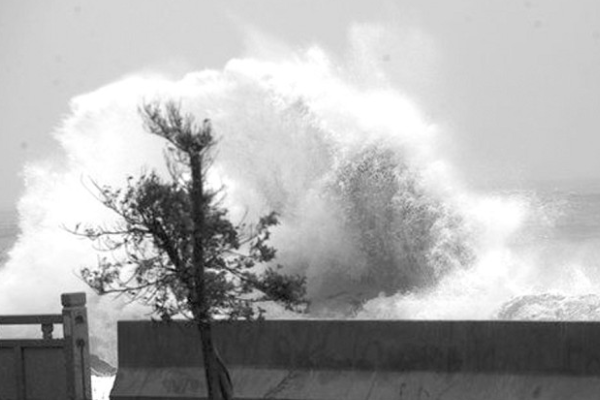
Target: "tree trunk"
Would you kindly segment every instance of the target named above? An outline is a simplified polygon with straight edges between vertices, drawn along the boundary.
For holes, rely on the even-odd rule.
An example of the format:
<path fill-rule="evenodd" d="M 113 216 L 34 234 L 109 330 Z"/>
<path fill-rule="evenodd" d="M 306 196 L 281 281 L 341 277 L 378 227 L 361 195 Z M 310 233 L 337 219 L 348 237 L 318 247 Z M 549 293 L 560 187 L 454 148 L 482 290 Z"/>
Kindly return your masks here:
<path fill-rule="evenodd" d="M 197 324 L 199 331 L 202 344 L 202 349 L 208 395 L 208 400 L 229 400 L 231 397 L 228 392 L 226 382 L 223 382 L 223 374 L 220 367 L 222 365 L 219 361 L 212 339 L 212 331 L 210 323 L 203 323 L 201 322 Z"/>
<path fill-rule="evenodd" d="M 194 317 L 200 334 L 208 396 L 208 400 L 230 400 L 232 396 L 231 383 L 226 369 L 216 352 L 212 339 L 210 307 L 205 295 L 205 276 L 203 234 L 205 230 L 203 181 L 202 170 L 202 157 L 197 151 L 193 151 L 189 154 L 192 177 L 192 186 L 191 201 L 193 225 L 193 287 L 189 295 L 189 299 Z"/>

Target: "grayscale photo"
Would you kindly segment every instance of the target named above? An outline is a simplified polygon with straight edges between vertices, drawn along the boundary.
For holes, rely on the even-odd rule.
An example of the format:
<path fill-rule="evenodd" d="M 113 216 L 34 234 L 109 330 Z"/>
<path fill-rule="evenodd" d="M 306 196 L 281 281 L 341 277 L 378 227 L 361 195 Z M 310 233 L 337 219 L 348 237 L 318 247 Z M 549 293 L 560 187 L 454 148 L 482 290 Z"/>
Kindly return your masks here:
<path fill-rule="evenodd" d="M 246 399 L 319 400 L 586 400 L 600 398 L 600 2 L 592 0 L 327 0 L 0 0 L 0 400 Z"/>

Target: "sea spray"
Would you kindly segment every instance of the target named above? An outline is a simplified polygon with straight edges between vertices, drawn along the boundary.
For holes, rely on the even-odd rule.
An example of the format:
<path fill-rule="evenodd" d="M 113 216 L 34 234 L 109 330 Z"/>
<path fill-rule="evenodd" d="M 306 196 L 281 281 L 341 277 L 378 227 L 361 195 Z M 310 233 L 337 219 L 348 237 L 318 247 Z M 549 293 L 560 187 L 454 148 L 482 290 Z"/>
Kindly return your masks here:
<path fill-rule="evenodd" d="M 19 203 L 21 235 L 10 253 L 10 260 L 0 272 L 0 309 L 24 313 L 55 312 L 61 292 L 85 290 L 77 272 L 83 266 L 96 264 L 98 255 L 90 243 L 66 231 L 77 223 L 108 224 L 116 218 L 94 198 L 94 184 L 124 186 L 127 177 L 152 168 L 165 175 L 163 155 L 165 143 L 144 131 L 137 107 L 150 100 L 174 100 L 198 119 L 210 118 L 220 139 L 209 182 L 226 190 L 224 202 L 234 221 L 251 220 L 271 210 L 281 213 L 281 224 L 273 233 L 272 243 L 278 250 L 278 261 L 292 271 L 306 274 L 311 305 L 308 317 L 413 318 L 491 318 L 503 303 L 520 294 L 529 293 L 537 271 L 527 256 L 513 251 L 511 245 L 530 214 L 528 200 L 518 196 L 491 196 L 471 192 L 460 183 L 438 144 L 440 132 L 420 114 L 409 100 L 392 88 L 349 84 L 341 68 L 333 64 L 321 50 L 314 48 L 290 61 L 276 63 L 248 59 L 230 61 L 222 71 L 194 72 L 175 82 L 158 76 L 132 76 L 72 100 L 70 113 L 53 135 L 63 152 L 55 159 L 30 164 L 25 171 L 26 191 Z M 115 320 L 127 318 L 148 318 L 147 309 L 126 303 L 125 299 L 100 298 L 89 293 L 93 351 L 114 362 Z"/>
<path fill-rule="evenodd" d="M 330 310 L 337 307 L 351 313 L 365 301 L 382 293 L 389 295 L 401 294 L 434 286 L 445 274 L 457 268 L 468 268 L 474 260 L 469 228 L 462 216 L 427 189 L 418 169 L 406 164 L 403 152 L 388 145 L 383 147 L 376 145 L 363 148 L 351 155 L 336 169 L 322 194 L 331 204 L 329 210 L 336 213 L 338 228 L 336 235 L 342 237 L 347 244 L 345 252 L 351 255 L 351 261 L 345 263 L 331 262 L 324 269 L 320 263 L 317 277 L 310 284 L 314 313 L 319 309 Z"/>

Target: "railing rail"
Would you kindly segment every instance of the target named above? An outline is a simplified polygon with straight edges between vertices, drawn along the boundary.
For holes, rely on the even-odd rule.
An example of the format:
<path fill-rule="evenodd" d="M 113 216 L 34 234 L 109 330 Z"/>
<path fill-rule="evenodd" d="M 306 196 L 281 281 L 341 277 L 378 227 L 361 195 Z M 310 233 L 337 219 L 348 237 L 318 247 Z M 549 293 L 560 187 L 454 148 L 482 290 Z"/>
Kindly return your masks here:
<path fill-rule="evenodd" d="M 41 314 L 39 315 L 0 315 L 0 325 L 24 325 L 47 324 L 47 323 L 54 324 L 63 324 L 63 316 L 60 314 Z"/>
<path fill-rule="evenodd" d="M 0 315 L 0 325 L 41 325 L 42 338 L 46 340 L 53 339 L 54 324 L 63 324 L 63 315 L 59 314 L 41 314 L 39 315 Z M 1 337 L 1 330 L 0 332 L 0 339 Z"/>

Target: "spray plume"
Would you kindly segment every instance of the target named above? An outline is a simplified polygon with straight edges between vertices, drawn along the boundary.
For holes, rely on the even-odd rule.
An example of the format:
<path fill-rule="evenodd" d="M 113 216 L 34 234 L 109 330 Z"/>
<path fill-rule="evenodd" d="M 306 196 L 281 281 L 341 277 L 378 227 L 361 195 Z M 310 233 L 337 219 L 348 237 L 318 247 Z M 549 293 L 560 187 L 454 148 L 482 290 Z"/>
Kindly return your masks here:
<path fill-rule="evenodd" d="M 114 217 L 89 193 L 90 181 L 118 187 L 144 170 L 153 169 L 164 175 L 163 141 L 145 132 L 137 108 L 146 101 L 174 99 L 200 120 L 210 117 L 220 140 L 210 182 L 226 187 L 225 203 L 234 220 L 251 219 L 270 211 L 280 212 L 282 225 L 273 234 L 273 244 L 278 250 L 278 262 L 307 276 L 312 317 L 408 318 L 491 318 L 502 304 L 517 295 L 528 292 L 533 275 L 522 258 L 517 258 L 507 245 L 527 218 L 528 203 L 519 197 L 489 197 L 470 192 L 460 184 L 437 146 L 439 131 L 426 121 L 410 101 L 390 87 L 369 88 L 350 83 L 321 50 L 314 48 L 290 61 L 274 63 L 249 59 L 231 60 L 222 71 L 196 71 L 175 82 L 158 76 L 133 76 L 73 99 L 69 116 L 53 134 L 63 150 L 61 159 L 31 164 L 25 169 L 26 191 L 19 204 L 21 234 L 0 274 L 0 309 L 26 313 L 53 312 L 60 293 L 85 289 L 77 273 L 82 266 L 95 264 L 98 258 L 89 242 L 70 235 L 62 226 L 109 223 Z M 114 325 L 116 319 L 145 317 L 147 311 L 121 301 L 89 295 L 95 351 L 113 361 Z M 515 279 L 515 270 L 524 277 Z"/>

